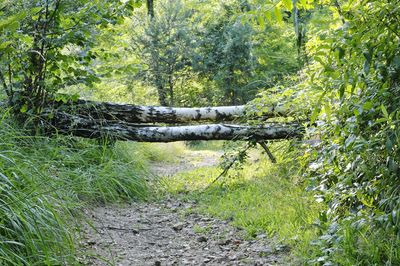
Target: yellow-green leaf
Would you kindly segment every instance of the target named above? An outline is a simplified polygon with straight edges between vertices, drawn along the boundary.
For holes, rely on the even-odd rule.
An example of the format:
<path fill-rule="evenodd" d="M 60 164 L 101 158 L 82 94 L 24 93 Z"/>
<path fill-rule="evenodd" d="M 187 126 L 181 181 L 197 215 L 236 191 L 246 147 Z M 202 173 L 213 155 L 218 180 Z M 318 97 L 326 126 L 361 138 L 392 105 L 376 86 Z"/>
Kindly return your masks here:
<path fill-rule="evenodd" d="M 9 17 L 5 19 L 1 19 L 0 22 L 0 31 L 1 31 L 8 28 L 17 28 L 19 27 L 19 23 L 18 21 L 26 16 L 26 12 L 23 11 L 15 15 Z"/>
<path fill-rule="evenodd" d="M 293 5 L 292 0 L 282 0 L 282 2 L 286 9 L 288 9 L 290 12 L 293 8 Z"/>
<path fill-rule="evenodd" d="M 0 44 L 0 50 L 2 50 L 6 48 L 11 44 L 13 43 L 10 41 L 6 41 Z"/>
<path fill-rule="evenodd" d="M 28 108 L 27 104 L 26 104 L 22 105 L 22 107 L 20 108 L 20 112 L 22 113 L 26 113 L 28 109 Z"/>
<path fill-rule="evenodd" d="M 382 113 L 383 113 L 385 118 L 389 118 L 389 116 L 387 110 L 384 105 L 381 105 L 381 107 Z"/>
<path fill-rule="evenodd" d="M 275 18 L 276 18 L 278 22 L 282 22 L 282 17 L 281 10 L 277 7 L 274 8 L 274 12 Z"/>

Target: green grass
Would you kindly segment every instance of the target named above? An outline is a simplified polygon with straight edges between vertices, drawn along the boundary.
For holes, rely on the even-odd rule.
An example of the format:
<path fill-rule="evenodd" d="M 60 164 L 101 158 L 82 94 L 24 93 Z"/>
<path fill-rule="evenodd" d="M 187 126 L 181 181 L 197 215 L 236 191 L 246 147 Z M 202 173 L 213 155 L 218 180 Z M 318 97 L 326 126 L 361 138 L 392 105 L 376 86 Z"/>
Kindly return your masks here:
<path fill-rule="evenodd" d="M 343 220 L 331 223 L 328 229 L 317 239 L 312 242 L 312 246 L 309 250 L 307 265 L 342 265 L 347 266 L 360 265 L 400 265 L 400 245 L 399 236 L 392 230 L 385 229 L 371 222 L 368 217 L 361 218 L 349 214 L 349 216 Z"/>
<path fill-rule="evenodd" d="M 1 265 L 76 265 L 79 252 L 77 247 L 76 230 L 79 230 L 81 219 L 80 209 L 91 204 L 123 202 L 133 200 L 145 199 L 148 194 L 148 188 L 145 179 L 146 173 L 144 165 L 146 160 L 140 156 L 133 156 L 132 152 L 136 151 L 134 146 L 130 146 L 124 143 L 116 143 L 115 147 L 109 147 L 100 145 L 95 141 L 71 138 L 62 136 L 44 137 L 32 137 L 25 134 L 24 130 L 13 124 L 5 110 L 0 113 L 0 257 Z"/>
<path fill-rule="evenodd" d="M 151 184 L 163 187 L 149 188 L 147 184 L 149 163 L 158 162 L 172 163 L 192 150 L 208 152 L 221 150 L 222 142 L 201 142 L 194 145 L 181 143 L 160 144 L 117 142 L 112 147 L 101 145 L 96 141 L 61 136 L 45 137 L 30 137 L 19 127 L 13 124 L 6 111 L 0 109 L 0 265 L 78 265 L 81 252 L 78 246 L 79 229 L 83 220 L 80 210 L 86 206 L 146 199 L 151 195 L 156 198 L 155 191 L 171 194 L 184 199 L 196 200 L 198 204 L 196 211 L 231 220 L 234 225 L 245 229 L 249 238 L 261 234 L 267 234 L 278 244 L 290 245 L 292 251 L 288 263 L 310 265 L 319 265 L 324 262 L 342 265 L 377 265 L 384 260 L 389 265 L 398 265 L 400 258 L 400 243 L 395 234 L 377 230 L 368 223 L 354 228 L 354 224 L 343 222 L 331 236 L 315 224 L 322 206 L 317 204 L 311 193 L 307 192 L 303 178 L 299 175 L 297 157 L 300 150 L 288 151 L 287 146 L 273 146 L 274 153 L 278 158 L 278 164 L 272 164 L 256 150 L 250 150 L 251 162 L 244 165 L 242 170 L 232 170 L 212 186 L 208 186 L 222 171 L 216 167 L 204 167 L 180 173 Z M 198 227 L 194 229 L 200 234 L 210 229 Z"/>
<path fill-rule="evenodd" d="M 185 152 L 186 148 L 184 142 L 162 143 L 142 143 L 124 142 L 119 144 L 126 150 L 130 156 L 136 156 L 142 159 L 144 163 L 159 162 L 173 162 L 176 160 L 177 156 L 181 155 Z"/>
<path fill-rule="evenodd" d="M 204 150 L 219 151 L 223 149 L 224 147 L 225 141 L 187 141 L 186 143 L 185 141 L 186 147 L 187 147 L 191 150 L 195 150 L 199 151 L 200 150 Z"/>
<path fill-rule="evenodd" d="M 232 220 L 233 224 L 246 230 L 249 237 L 253 237 L 259 234 L 266 234 L 275 240 L 276 244 L 282 244 L 291 245 L 293 257 L 300 256 L 309 250 L 309 242 L 317 237 L 317 229 L 314 225 L 322 206 L 318 205 L 311 194 L 306 191 L 305 186 L 298 175 L 298 170 L 293 162 L 281 162 L 277 164 L 272 164 L 262 155 L 256 162 L 250 162 L 244 165 L 243 170 L 231 170 L 227 176 L 223 177 L 216 183 L 208 188 L 208 186 L 222 170 L 214 167 L 199 168 L 189 172 L 179 173 L 172 178 L 165 179 L 163 183 L 166 192 L 187 199 L 197 200 L 199 204 L 199 211 L 207 213 L 220 218 Z M 251 157 L 257 157 L 257 152 L 253 150 Z"/>
<path fill-rule="evenodd" d="M 255 150 L 250 150 L 251 162 L 244 164 L 242 170 L 230 170 L 227 175 L 214 184 L 209 186 L 222 170 L 217 167 L 208 167 L 198 168 L 188 172 L 179 173 L 172 177 L 164 178 L 161 183 L 166 194 L 175 196 L 185 200 L 194 200 L 199 203 L 197 209 L 188 211 L 199 211 L 222 219 L 231 220 L 233 225 L 245 229 L 249 238 L 254 237 L 259 234 L 266 234 L 277 244 L 289 245 L 291 252 L 285 263 L 295 265 L 400 265 L 400 244 L 398 232 L 383 229 L 373 225 L 373 222 L 357 217 L 352 220 L 350 212 L 348 218 L 339 223 L 324 224 L 319 220 L 321 211 L 327 207 L 314 201 L 313 193 L 306 190 L 307 178 L 299 175 L 299 160 L 292 160 L 301 156 L 307 157 L 308 153 L 303 154 L 301 149 L 290 149 L 284 144 L 272 145 L 272 150 L 278 159 L 278 164 L 272 164 Z M 192 147 L 188 149 L 207 151 L 207 147 Z M 204 228 L 194 228 L 199 232 L 203 232 Z"/>
<path fill-rule="evenodd" d="M 338 246 L 338 249 L 334 256 L 335 262 L 341 265 L 380 265 L 384 262 L 388 265 L 400 265 L 400 245 L 399 236 L 392 232 L 388 232 L 380 228 L 372 227 L 368 225 L 362 226 L 364 228 L 358 228 L 347 224 L 343 224 L 340 233 L 343 237 Z"/>

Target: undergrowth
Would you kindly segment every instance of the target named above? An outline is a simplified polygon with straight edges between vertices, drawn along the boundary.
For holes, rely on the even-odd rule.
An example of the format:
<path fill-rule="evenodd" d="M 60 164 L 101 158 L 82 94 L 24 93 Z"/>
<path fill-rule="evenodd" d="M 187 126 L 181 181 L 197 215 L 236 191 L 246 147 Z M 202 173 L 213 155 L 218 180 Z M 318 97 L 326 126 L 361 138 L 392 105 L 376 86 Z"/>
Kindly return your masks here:
<path fill-rule="evenodd" d="M 62 136 L 44 137 L 31 137 L 19 126 L 12 123 L 6 111 L 1 110 L 0 115 L 0 255 L 1 265 L 74 265 L 78 264 L 77 240 L 80 218 L 80 209 L 88 204 L 95 204 L 111 202 L 120 202 L 146 198 L 148 191 L 145 180 L 144 161 L 140 156 L 132 156 L 133 144 L 117 143 L 114 148 L 102 145 L 95 141 L 84 140 Z"/>
<path fill-rule="evenodd" d="M 233 225 L 245 229 L 249 237 L 254 237 L 261 234 L 267 234 L 276 244 L 289 246 L 291 251 L 286 264 L 296 265 L 399 265 L 400 259 L 400 243 L 395 231 L 380 229 L 371 222 L 369 216 L 355 218 L 354 214 L 348 213 L 346 218 L 332 223 L 327 223 L 326 212 L 327 207 L 311 189 L 311 184 L 307 175 L 302 174 L 306 164 L 316 151 L 312 149 L 293 146 L 291 147 L 284 143 L 278 143 L 270 147 L 277 158 L 278 164 L 272 164 L 265 155 L 257 156 L 258 152 L 251 149 L 250 160 L 238 169 L 232 169 L 216 183 L 210 186 L 222 170 L 217 167 L 204 167 L 195 169 L 191 171 L 178 173 L 172 177 L 164 178 L 162 184 L 166 194 L 173 195 L 185 200 L 194 200 L 199 203 L 197 211 L 205 213 L 227 220 L 231 220 Z M 327 258 L 334 260 L 334 264 L 326 263 Z"/>
<path fill-rule="evenodd" d="M 163 183 L 166 192 L 186 199 L 197 200 L 199 207 L 199 211 L 224 219 L 231 220 L 234 225 L 246 230 L 249 237 L 254 237 L 260 234 L 266 234 L 278 245 L 288 245 L 293 251 L 293 258 L 300 257 L 308 251 L 310 242 L 317 236 L 318 228 L 315 223 L 322 208 L 315 200 L 312 195 L 306 191 L 306 184 L 299 172 L 299 165 L 293 160 L 284 159 L 298 155 L 298 150 L 288 155 L 288 146 L 280 144 L 280 151 L 275 150 L 274 155 L 278 156 L 278 164 L 272 164 L 265 155 L 260 155 L 258 151 L 251 150 L 250 160 L 244 164 L 242 169 L 234 169 L 229 171 L 227 176 L 222 177 L 219 181 L 209 186 L 222 170 L 215 167 L 208 167 L 198 168 L 192 171 L 179 173 L 173 177 L 165 179 Z"/>

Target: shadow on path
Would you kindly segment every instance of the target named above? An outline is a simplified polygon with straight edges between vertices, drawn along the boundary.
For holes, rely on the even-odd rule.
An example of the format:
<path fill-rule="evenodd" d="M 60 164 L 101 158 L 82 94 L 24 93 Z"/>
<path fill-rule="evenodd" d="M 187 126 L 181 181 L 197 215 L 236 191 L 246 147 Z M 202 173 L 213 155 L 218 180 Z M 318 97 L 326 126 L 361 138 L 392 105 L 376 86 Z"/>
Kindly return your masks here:
<path fill-rule="evenodd" d="M 228 221 L 223 221 L 203 215 L 198 214 L 193 211 L 196 206 L 195 202 L 181 202 L 173 197 L 159 202 L 145 203 L 135 203 L 123 206 L 115 205 L 94 208 L 86 211 L 87 217 L 93 221 L 92 227 L 86 226 L 82 240 L 83 249 L 92 254 L 82 258 L 83 264 L 90 265 L 242 265 L 282 265 L 285 254 L 284 250 L 278 251 L 272 248 L 267 237 L 263 234 L 252 240 L 246 240 L 242 231 L 230 225 Z M 182 171 L 187 171 L 200 167 L 217 165 L 222 152 L 196 151 L 181 156 L 177 163 L 157 163 L 152 166 L 153 173 L 160 176 L 169 176 Z"/>

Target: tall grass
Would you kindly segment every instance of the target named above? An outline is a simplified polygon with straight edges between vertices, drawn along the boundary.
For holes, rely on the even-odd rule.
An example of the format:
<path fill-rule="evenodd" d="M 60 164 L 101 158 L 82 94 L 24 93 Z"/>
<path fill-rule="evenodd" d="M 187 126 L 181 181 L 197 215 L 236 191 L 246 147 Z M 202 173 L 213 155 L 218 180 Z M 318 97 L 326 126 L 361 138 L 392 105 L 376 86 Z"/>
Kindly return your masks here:
<path fill-rule="evenodd" d="M 118 144 L 113 148 L 100 145 L 95 141 L 82 140 L 59 136 L 47 137 L 29 137 L 24 130 L 14 124 L 5 110 L 0 110 L 0 264 L 11 265 L 54 265 L 77 264 L 75 231 L 79 228 L 79 211 L 82 206 L 91 203 L 119 202 L 137 199 L 144 199 L 147 194 L 147 189 L 142 159 L 126 151 L 123 145 Z"/>

